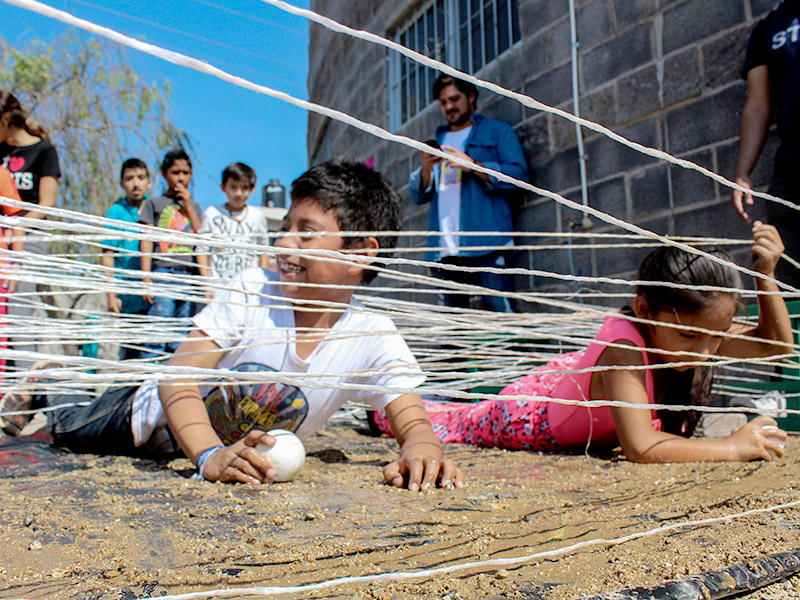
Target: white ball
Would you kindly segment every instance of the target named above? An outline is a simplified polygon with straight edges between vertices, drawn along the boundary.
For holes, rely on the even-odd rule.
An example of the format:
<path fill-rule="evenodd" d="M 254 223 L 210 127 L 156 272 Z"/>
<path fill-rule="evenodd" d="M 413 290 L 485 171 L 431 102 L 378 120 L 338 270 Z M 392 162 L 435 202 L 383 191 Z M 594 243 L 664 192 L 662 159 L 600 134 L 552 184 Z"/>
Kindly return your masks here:
<path fill-rule="evenodd" d="M 778 427 L 767 425 L 762 425 L 762 431 L 765 431 L 765 436 L 771 439 L 779 444 L 781 448 L 785 448 L 785 442 L 777 437 L 769 434 L 774 431 L 779 431 Z M 775 452 L 768 448 L 768 452 L 774 461 L 777 457 Z"/>
<path fill-rule="evenodd" d="M 280 429 L 274 429 L 266 433 L 275 439 L 275 444 L 271 447 L 259 443 L 256 448 L 276 471 L 273 482 L 284 482 L 291 481 L 297 474 L 303 466 L 305 457 L 305 451 L 302 441 L 291 431 Z"/>

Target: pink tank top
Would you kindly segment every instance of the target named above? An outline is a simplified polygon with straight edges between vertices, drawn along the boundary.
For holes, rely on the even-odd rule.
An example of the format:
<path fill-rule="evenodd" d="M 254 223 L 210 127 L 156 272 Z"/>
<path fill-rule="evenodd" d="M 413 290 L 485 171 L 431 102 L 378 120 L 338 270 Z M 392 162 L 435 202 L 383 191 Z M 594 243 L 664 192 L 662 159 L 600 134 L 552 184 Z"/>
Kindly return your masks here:
<path fill-rule="evenodd" d="M 615 445 L 619 443 L 609 407 L 585 407 L 553 403 L 548 403 L 549 423 L 553 438 L 561 448 L 585 447 L 587 440 L 604 445 Z M 617 317 L 608 317 L 592 343 L 587 349 L 574 369 L 582 369 L 596 366 L 598 359 L 607 346 L 601 342 L 614 342 L 620 340 L 629 340 L 640 348 L 646 348 L 645 340 L 635 325 L 629 320 Z M 554 398 L 577 400 L 590 400 L 591 378 L 596 372 L 566 373 L 550 396 Z M 653 379 L 651 370 L 646 370 L 645 374 L 648 403 L 654 403 Z M 641 351 L 645 366 L 650 364 L 647 352 Z M 655 410 L 652 419 L 656 419 Z"/>

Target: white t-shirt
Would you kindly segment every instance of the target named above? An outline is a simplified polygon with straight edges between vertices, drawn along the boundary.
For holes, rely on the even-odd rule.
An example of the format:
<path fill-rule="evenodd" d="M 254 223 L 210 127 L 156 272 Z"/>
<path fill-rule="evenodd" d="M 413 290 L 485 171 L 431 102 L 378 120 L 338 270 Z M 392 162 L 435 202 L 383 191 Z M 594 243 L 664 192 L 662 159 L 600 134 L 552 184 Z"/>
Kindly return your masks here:
<path fill-rule="evenodd" d="M 226 444 L 233 443 L 253 428 L 264 429 L 281 428 L 291 430 L 304 439 L 312 435 L 347 401 L 366 403 L 379 411 L 400 395 L 411 392 L 425 380 L 413 355 L 389 318 L 369 312 L 355 299 L 307 359 L 300 359 L 296 354 L 294 315 L 291 304 L 281 295 L 276 273 L 253 267 L 236 276 L 228 288 L 194 318 L 194 323 L 225 351 L 214 372 L 215 378 L 200 386 L 212 426 Z M 170 451 L 172 444 L 166 429 L 167 422 L 158 394 L 156 381 L 148 381 L 137 390 L 132 409 L 132 427 L 135 444 L 156 451 Z M 377 386 L 384 389 L 365 389 L 361 386 Z M 232 385 L 218 385 L 238 381 Z"/>
<path fill-rule="evenodd" d="M 438 208 L 440 231 L 445 232 L 440 236 L 441 244 L 444 248 L 441 252 L 441 256 L 454 256 L 459 254 L 460 237 L 458 233 L 460 229 L 461 189 L 462 169 L 449 167 L 445 162 L 441 163 L 438 191 Z M 454 147 L 463 152 L 469 135 L 472 129 L 472 125 L 456 132 L 446 132 L 443 139 L 442 146 L 448 145 Z"/>
<path fill-rule="evenodd" d="M 204 212 L 199 233 L 234 242 L 264 245 L 268 244 L 268 223 L 266 215 L 257 207 L 246 206 L 242 211 L 233 214 L 224 205 L 208 207 Z M 242 249 L 219 247 L 206 247 L 198 244 L 196 252 L 210 255 L 211 277 L 222 279 L 229 279 L 248 268 L 258 266 L 259 255 L 256 251 L 248 252 Z"/>

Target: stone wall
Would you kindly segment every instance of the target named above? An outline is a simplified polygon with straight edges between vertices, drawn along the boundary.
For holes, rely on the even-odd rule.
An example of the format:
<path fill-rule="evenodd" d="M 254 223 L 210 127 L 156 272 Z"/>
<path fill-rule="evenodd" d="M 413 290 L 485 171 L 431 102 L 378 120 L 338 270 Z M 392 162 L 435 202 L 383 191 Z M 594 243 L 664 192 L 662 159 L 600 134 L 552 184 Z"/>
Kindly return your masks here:
<path fill-rule="evenodd" d="M 739 75 L 748 36 L 756 21 L 775 5 L 776 0 L 578 0 L 580 115 L 610 128 L 629 139 L 695 162 L 731 179 L 738 146 L 739 121 L 747 87 Z M 661 234 L 745 238 L 750 231 L 730 209 L 728 189 L 696 173 L 640 154 L 594 132 L 584 131 L 591 206 Z M 572 111 L 572 95 L 568 0 L 519 0 L 522 41 L 475 75 L 567 111 Z M 313 25 L 310 32 L 309 99 L 387 128 L 387 50 Z M 479 97 L 480 112 L 513 125 L 520 138 L 530 166 L 532 183 L 576 201 L 581 200 L 579 164 L 574 124 L 562 118 L 526 108 L 509 99 L 497 97 L 483 90 Z M 406 198 L 406 228 L 412 230 L 427 230 L 427 208 L 413 206 L 407 199 L 408 174 L 419 165 L 418 153 L 311 114 L 308 133 L 309 162 L 313 164 L 334 156 L 346 155 L 375 160 L 375 167 L 387 175 Z M 518 251 L 518 265 L 544 271 L 599 276 L 631 276 L 646 250 L 623 248 L 582 249 L 577 241 L 570 254 L 563 248 Z M 420 3 L 369 0 L 312 0 L 310 8 L 348 25 L 388 37 Z M 547 198 L 528 195 L 516 210 L 516 230 L 530 232 L 566 232 L 568 218 L 581 215 Z M 443 120 L 437 105 L 432 103 L 396 133 L 424 141 Z M 776 142 L 773 132 L 752 179 L 761 187 L 768 182 Z M 572 284 L 527 275 L 518 279 L 519 290 L 572 289 Z M 537 236 L 517 239 L 518 244 L 567 244 L 564 240 Z M 594 219 L 593 233 L 620 232 L 616 228 Z M 409 295 L 416 300 L 430 300 L 430 296 Z"/>

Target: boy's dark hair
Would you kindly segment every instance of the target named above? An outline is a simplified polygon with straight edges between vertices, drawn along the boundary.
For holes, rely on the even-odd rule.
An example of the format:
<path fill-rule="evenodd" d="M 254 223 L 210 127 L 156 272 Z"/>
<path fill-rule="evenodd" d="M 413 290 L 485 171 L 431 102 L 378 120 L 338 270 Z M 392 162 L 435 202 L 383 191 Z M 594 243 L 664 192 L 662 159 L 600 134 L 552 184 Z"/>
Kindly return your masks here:
<path fill-rule="evenodd" d="M 380 173 L 353 159 L 335 159 L 314 166 L 294 181 L 291 186 L 292 203 L 313 198 L 323 211 L 333 211 L 342 232 L 398 232 L 402 225 L 401 199 L 399 195 L 387 180 Z M 376 236 L 380 248 L 384 249 L 396 247 L 396 235 Z M 362 282 L 368 283 L 376 277 L 377 271 L 365 269 Z M 348 248 L 364 238 L 343 237 L 343 247 Z M 390 253 L 381 253 L 381 256 L 390 256 Z"/>
<path fill-rule="evenodd" d="M 233 162 L 224 169 L 222 173 L 222 184 L 224 185 L 229 179 L 238 180 L 248 180 L 251 188 L 255 188 L 257 180 L 256 171 L 249 166 L 240 162 Z"/>
<path fill-rule="evenodd" d="M 479 93 L 478 89 L 473 83 L 459 79 L 443 73 L 440 73 L 435 80 L 432 87 L 432 96 L 434 101 L 438 101 L 442 90 L 449 85 L 455 85 L 458 90 L 468 96 L 474 94 L 472 105 L 473 110 L 477 109 L 477 101 Z"/>
<path fill-rule="evenodd" d="M 739 272 L 734 268 L 711 260 L 705 256 L 694 254 L 672 246 L 661 246 L 647 255 L 639 268 L 638 279 L 644 282 L 667 282 L 691 286 L 710 286 L 734 289 L 740 289 L 742 284 Z M 730 293 L 737 304 L 741 304 L 741 295 L 737 292 L 676 288 L 664 286 L 652 286 L 642 283 L 637 286 L 636 293 L 644 298 L 651 311 L 664 310 L 690 314 L 713 305 L 722 294 Z M 686 405 L 703 406 L 710 404 L 713 369 L 707 366 L 699 366 L 682 373 L 670 370 L 663 379 L 666 383 L 664 404 Z M 699 411 L 682 411 L 660 410 L 663 431 L 690 438 L 702 416 Z M 733 263 L 731 256 L 721 248 L 711 247 L 703 250 L 708 254 Z"/>
<path fill-rule="evenodd" d="M 173 149 L 167 152 L 165 155 L 161 165 L 161 171 L 163 175 L 173 164 L 179 160 L 185 160 L 192 168 L 192 163 L 187 153 L 181 148 L 179 149 Z"/>
<path fill-rule="evenodd" d="M 150 173 L 148 168 L 146 164 L 143 160 L 136 158 L 129 158 L 123 162 L 120 172 L 120 179 L 121 181 L 126 170 L 133 169 L 144 169 L 149 179 Z"/>

